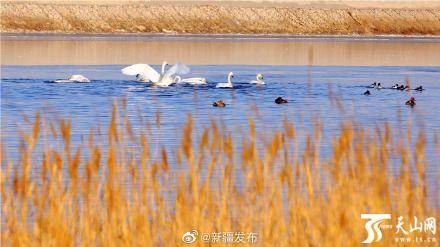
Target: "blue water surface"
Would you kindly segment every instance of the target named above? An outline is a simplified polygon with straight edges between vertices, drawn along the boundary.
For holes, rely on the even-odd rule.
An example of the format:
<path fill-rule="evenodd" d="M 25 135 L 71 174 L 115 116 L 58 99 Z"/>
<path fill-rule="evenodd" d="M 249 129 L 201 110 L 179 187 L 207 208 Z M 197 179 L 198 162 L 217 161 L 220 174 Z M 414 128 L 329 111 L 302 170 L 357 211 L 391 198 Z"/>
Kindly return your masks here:
<path fill-rule="evenodd" d="M 318 119 L 323 123 L 322 154 L 330 154 L 331 137 L 339 132 L 341 121 L 352 120 L 365 128 L 373 130 L 387 122 L 394 131 L 405 133 L 408 121 L 415 137 L 420 129 L 425 132 L 427 138 L 426 153 L 428 180 L 433 191 L 438 189 L 437 173 L 440 166 L 434 137 L 440 133 L 440 67 L 359 67 L 279 66 L 235 66 L 221 65 L 191 66 L 191 71 L 188 77 L 206 77 L 209 84 L 201 86 L 177 85 L 166 88 L 158 88 L 147 84 L 136 82 L 134 78 L 120 73 L 120 69 L 127 65 L 92 65 L 88 66 L 1 66 L 1 105 L 2 143 L 9 159 L 18 159 L 19 131 L 29 131 L 30 126 L 25 120 L 32 119 L 37 111 L 44 112 L 46 118 L 71 118 L 73 122 L 72 131 L 73 144 L 82 142 L 85 134 L 91 128 L 105 129 L 110 120 L 112 103 L 123 98 L 127 99 L 127 112 L 135 130 L 143 129 L 147 124 L 139 119 L 145 120 L 152 126 L 155 122 L 155 116 L 159 111 L 161 118 L 160 132 L 156 132 L 150 137 L 157 146 L 165 145 L 171 150 L 180 145 L 182 127 L 186 120 L 187 114 L 191 113 L 195 121 L 196 131 L 209 126 L 212 120 L 222 120 L 225 130 L 230 132 L 238 145 L 245 136 L 249 117 L 254 117 L 260 134 L 269 133 L 281 129 L 285 116 L 294 122 L 300 134 L 312 129 L 312 119 Z M 365 88 L 374 81 L 381 82 L 384 87 L 390 87 L 396 83 L 404 84 L 406 80 L 410 80 L 412 89 L 420 85 L 427 89 L 421 92 L 386 89 L 379 90 Z M 72 74 L 81 74 L 91 79 L 92 83 L 65 83 L 61 84 L 47 83 L 52 80 L 65 78 Z M 216 82 L 226 82 L 226 77 L 230 70 L 234 72 L 234 89 L 215 89 Z M 250 85 L 248 81 L 253 80 L 256 73 L 263 73 L 266 82 L 264 86 Z M 220 99 L 228 105 L 224 108 L 214 108 L 211 103 Z M 273 102 L 278 95 L 288 100 L 288 104 L 278 105 Z M 404 104 L 411 96 L 415 96 L 417 104 L 412 108 Z M 331 99 L 330 95 L 337 97 L 342 109 Z M 371 91 L 370 97 L 362 95 L 367 89 Z"/>

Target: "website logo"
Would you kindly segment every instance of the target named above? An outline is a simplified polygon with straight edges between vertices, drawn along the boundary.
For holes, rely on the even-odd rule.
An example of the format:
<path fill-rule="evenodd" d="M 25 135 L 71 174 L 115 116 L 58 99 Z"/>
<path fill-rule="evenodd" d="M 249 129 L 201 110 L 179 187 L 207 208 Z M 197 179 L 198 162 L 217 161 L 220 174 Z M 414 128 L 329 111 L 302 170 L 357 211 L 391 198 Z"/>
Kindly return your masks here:
<path fill-rule="evenodd" d="M 183 242 L 187 244 L 191 244 L 195 242 L 197 240 L 198 232 L 196 230 L 192 230 L 192 231 L 187 232 L 183 234 L 182 239 Z"/>
<path fill-rule="evenodd" d="M 380 227 L 380 225 L 383 221 L 391 219 L 391 214 L 361 214 L 361 219 L 368 219 L 370 220 L 366 222 L 365 227 L 366 230 L 368 234 L 367 238 L 362 242 L 360 243 L 370 243 L 380 241 L 382 238 L 382 233 Z"/>

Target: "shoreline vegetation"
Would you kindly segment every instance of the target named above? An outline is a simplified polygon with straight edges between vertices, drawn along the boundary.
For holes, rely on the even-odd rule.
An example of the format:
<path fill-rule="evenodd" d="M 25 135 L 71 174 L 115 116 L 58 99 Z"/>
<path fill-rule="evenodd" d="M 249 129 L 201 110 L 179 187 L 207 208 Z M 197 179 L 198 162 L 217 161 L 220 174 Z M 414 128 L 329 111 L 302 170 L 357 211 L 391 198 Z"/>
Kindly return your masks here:
<path fill-rule="evenodd" d="M 367 236 L 360 214 L 371 212 L 391 213 L 394 226 L 399 215 L 409 220 L 416 216 L 439 216 L 438 208 L 428 199 L 429 184 L 426 180 L 425 142 L 428 137 L 422 130 L 414 139 L 409 122 L 404 132 L 392 130 L 386 123 L 375 130 L 368 130 L 350 121 L 341 124 L 341 129 L 333 138 L 332 151 L 327 156 L 319 152 L 324 125 L 317 121 L 313 123 L 314 129 L 309 133 L 303 133 L 286 118 L 282 130 L 260 137 L 251 118 L 248 123 L 249 132 L 243 133 L 243 142 L 234 142 L 230 133 L 224 132 L 221 124 L 216 122 L 200 132 L 194 128 L 194 121 L 189 114 L 181 133 L 181 142 L 177 148 L 161 147 L 152 148 L 149 132 L 160 130 L 161 118 L 151 116 L 152 125 L 139 129 L 133 129 L 124 111 L 125 102 L 119 110 L 115 107 L 107 130 L 84 132 L 83 144 L 73 144 L 71 130 L 74 121 L 66 120 L 53 121 L 46 119 L 44 114 L 36 114 L 30 132 L 21 134 L 22 142 L 19 151 L 20 159 L 14 163 L 3 156 L 1 178 L 2 214 L 6 216 L 2 225 L 1 244 L 7 246 L 32 246 L 37 245 L 68 246 L 114 245 L 119 246 L 145 245 L 158 246 L 168 245 L 181 246 L 183 233 L 194 230 L 201 232 L 256 232 L 258 247 L 273 244 L 280 246 L 313 246 L 318 243 L 322 246 L 355 246 Z M 383 229 L 384 235 L 379 246 L 390 246 L 396 243 L 394 237 L 401 236 L 392 229 Z M 435 237 L 427 231 L 417 236 L 425 239 Z M 109 141 L 104 146 L 97 141 L 99 134 Z M 307 138 L 304 147 L 298 145 L 302 135 Z M 54 138 L 58 144 L 45 142 L 44 138 Z M 197 246 L 209 246 L 198 240 Z M 176 159 L 177 167 L 171 161 Z"/>
<path fill-rule="evenodd" d="M 100 1 L 20 1 L 1 1 L 1 32 L 23 33 L 38 32 L 64 33 L 136 33 L 195 34 L 291 34 L 316 35 L 440 35 L 440 4 L 436 1 L 413 2 L 409 1 L 383 1 L 371 3 L 364 1 L 329 1 L 324 3 L 316 1 L 275 1 L 268 3 L 257 1 L 167 1 L 163 2 L 153 1 L 114 1 L 110 0 Z"/>

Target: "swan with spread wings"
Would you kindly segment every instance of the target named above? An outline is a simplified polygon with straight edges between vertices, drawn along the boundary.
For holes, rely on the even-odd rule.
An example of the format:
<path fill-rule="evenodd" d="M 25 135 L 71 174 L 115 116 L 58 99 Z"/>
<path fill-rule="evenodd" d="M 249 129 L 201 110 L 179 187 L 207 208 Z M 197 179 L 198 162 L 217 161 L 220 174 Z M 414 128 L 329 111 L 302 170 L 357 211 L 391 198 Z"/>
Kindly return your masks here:
<path fill-rule="evenodd" d="M 189 73 L 189 67 L 182 63 L 175 63 L 172 67 L 165 71 L 165 67 L 167 64 L 167 62 L 163 62 L 162 67 L 162 73 L 157 72 L 154 68 L 147 64 L 135 64 L 124 68 L 120 71 L 126 75 L 135 75 L 139 79 L 140 77 L 144 81 L 151 81 L 154 85 L 162 87 L 167 87 L 175 83 L 175 76 Z"/>

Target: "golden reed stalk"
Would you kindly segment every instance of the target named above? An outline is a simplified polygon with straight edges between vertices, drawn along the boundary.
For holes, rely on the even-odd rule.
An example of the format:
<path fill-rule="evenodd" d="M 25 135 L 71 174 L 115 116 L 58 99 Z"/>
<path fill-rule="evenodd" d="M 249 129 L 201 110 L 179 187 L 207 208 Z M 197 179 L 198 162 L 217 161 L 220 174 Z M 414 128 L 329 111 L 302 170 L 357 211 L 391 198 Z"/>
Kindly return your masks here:
<path fill-rule="evenodd" d="M 46 120 L 37 113 L 31 134 L 23 134 L 19 152 L 21 158 L 15 163 L 2 159 L 1 182 L 2 212 L 2 229 L 1 244 L 5 246 L 166 246 L 183 245 L 182 234 L 193 229 L 203 232 L 258 232 L 257 246 L 357 246 L 366 238 L 365 221 L 360 219 L 360 213 L 388 213 L 411 219 L 415 216 L 440 216 L 437 208 L 428 202 L 425 174 L 425 136 L 421 133 L 413 143 L 410 135 L 398 139 L 387 124 L 374 131 L 367 131 L 348 122 L 342 124 L 339 134 L 334 136 L 331 154 L 324 156 L 318 152 L 323 126 L 315 122 L 314 133 L 305 134 L 305 142 L 298 145 L 298 130 L 286 119 L 283 129 L 262 140 L 257 136 L 254 121 L 249 119 L 249 133 L 243 136 L 243 143 L 234 143 L 230 133 L 224 133 L 216 121 L 201 132 L 195 133 L 191 114 L 182 131 L 181 145 L 176 151 L 161 147 L 156 159 L 150 148 L 149 132 L 133 130 L 127 117 L 120 117 L 115 106 L 107 134 L 107 145 L 101 146 L 95 143 L 93 130 L 89 135 L 88 145 L 74 147 L 71 138 L 71 121 L 62 120 L 57 123 Z M 62 149 L 43 143 L 41 153 L 36 153 L 37 143 L 48 136 L 62 142 Z M 391 156 L 398 158 L 400 171 L 390 172 Z M 392 237 L 387 236 L 377 245 L 388 246 L 394 244 Z M 170 154 L 175 156 L 176 167 L 169 166 Z M 31 170 L 39 170 L 39 176 L 31 177 Z M 156 120 L 159 129 L 161 120 L 158 113 Z M 208 245 L 198 240 L 194 246 Z M 33 158 L 42 154 L 41 162 Z"/>

